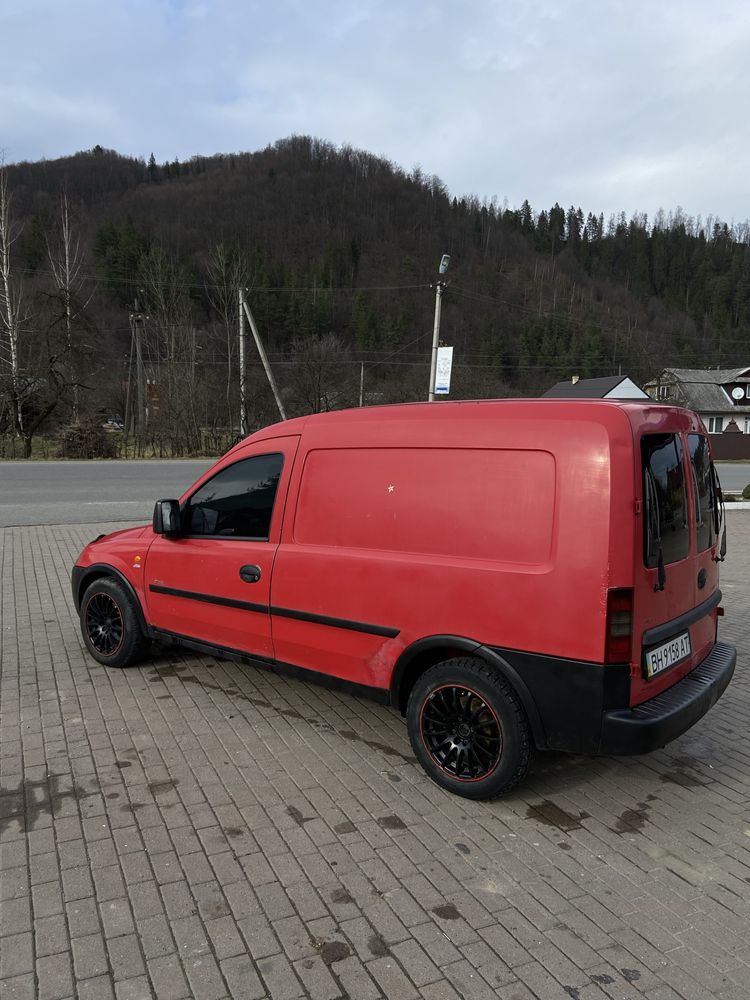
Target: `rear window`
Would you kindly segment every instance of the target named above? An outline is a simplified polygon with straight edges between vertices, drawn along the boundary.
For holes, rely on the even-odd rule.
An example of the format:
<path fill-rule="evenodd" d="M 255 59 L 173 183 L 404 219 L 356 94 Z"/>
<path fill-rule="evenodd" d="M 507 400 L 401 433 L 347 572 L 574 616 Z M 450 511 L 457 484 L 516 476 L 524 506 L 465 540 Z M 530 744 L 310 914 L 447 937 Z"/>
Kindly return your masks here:
<path fill-rule="evenodd" d="M 698 551 L 705 551 L 714 543 L 716 536 L 716 524 L 717 502 L 714 485 L 714 480 L 707 439 L 703 435 L 689 434 L 688 439 L 696 507 L 696 534 Z"/>
<path fill-rule="evenodd" d="M 686 489 L 681 441 L 677 435 L 645 435 L 641 442 L 644 482 L 644 562 L 649 567 L 657 567 L 661 559 L 665 565 L 687 558 L 689 546 L 689 536 Z"/>

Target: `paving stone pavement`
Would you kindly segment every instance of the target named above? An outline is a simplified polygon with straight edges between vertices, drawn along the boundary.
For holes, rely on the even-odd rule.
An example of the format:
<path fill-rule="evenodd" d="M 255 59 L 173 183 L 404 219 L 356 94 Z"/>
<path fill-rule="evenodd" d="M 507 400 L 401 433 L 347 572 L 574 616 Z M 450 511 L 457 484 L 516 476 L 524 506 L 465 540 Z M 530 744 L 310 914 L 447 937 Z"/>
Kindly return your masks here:
<path fill-rule="evenodd" d="M 630 759 L 540 755 L 528 780 L 508 798 L 492 803 L 471 803 L 438 790 L 415 763 L 399 713 L 357 699 L 204 656 L 161 650 L 140 668 L 107 671 L 85 655 L 69 595 L 69 570 L 81 546 L 102 527 L 68 526 L 4 529 L 0 534 L 0 992 L 1 1000 L 128 1000 L 342 998 L 557 1000 L 693 1000 L 750 998 L 750 753 L 749 748 L 750 514 L 729 514 L 730 551 L 722 579 L 727 614 L 721 632 L 740 649 L 739 673 L 720 703 L 694 730 L 661 752 Z"/>

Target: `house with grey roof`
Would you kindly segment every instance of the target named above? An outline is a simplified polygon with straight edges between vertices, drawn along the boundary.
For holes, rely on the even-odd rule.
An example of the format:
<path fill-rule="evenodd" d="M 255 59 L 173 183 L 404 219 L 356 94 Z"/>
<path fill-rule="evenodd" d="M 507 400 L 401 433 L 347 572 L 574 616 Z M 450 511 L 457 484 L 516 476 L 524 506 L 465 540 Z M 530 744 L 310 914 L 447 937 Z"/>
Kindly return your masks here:
<path fill-rule="evenodd" d="M 700 415 L 711 437 L 714 453 L 717 458 L 750 458 L 750 367 L 726 369 L 692 369 L 672 368 L 664 369 L 658 377 L 645 384 L 644 389 L 653 399 L 689 408 Z"/>
<path fill-rule="evenodd" d="M 598 378 L 580 379 L 575 375 L 571 379 L 557 383 L 543 394 L 543 398 L 580 399 L 649 399 L 648 395 L 642 390 L 627 376 L 618 375 Z"/>
<path fill-rule="evenodd" d="M 654 399 L 686 407 L 700 414 L 710 434 L 739 431 L 750 435 L 750 367 L 728 369 L 693 369 L 671 368 L 663 370 L 659 376 L 646 384 L 643 389 Z"/>

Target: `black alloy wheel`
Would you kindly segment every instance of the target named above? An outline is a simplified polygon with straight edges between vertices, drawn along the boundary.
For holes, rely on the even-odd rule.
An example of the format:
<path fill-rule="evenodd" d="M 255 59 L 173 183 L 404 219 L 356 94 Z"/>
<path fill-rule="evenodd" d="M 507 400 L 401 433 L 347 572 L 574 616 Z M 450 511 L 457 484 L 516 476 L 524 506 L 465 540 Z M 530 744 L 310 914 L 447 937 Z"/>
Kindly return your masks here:
<path fill-rule="evenodd" d="M 463 797 L 474 799 L 491 799 L 510 791 L 526 774 L 531 752 L 531 732 L 524 708 L 516 692 L 497 667 L 478 658 L 465 656 L 439 662 L 419 676 L 410 692 L 406 711 L 408 734 L 417 760 L 436 784 Z"/>
<path fill-rule="evenodd" d="M 97 661 L 108 666 L 125 667 L 142 659 L 149 646 L 149 641 L 142 629 L 134 600 L 122 582 L 111 576 L 97 578 L 86 590 L 81 601 L 80 619 L 82 635 L 87 649 Z"/>
<path fill-rule="evenodd" d="M 116 653 L 122 643 L 124 630 L 122 614 L 117 604 L 109 594 L 102 592 L 97 592 L 90 597 L 87 602 L 84 616 L 87 633 L 90 644 L 100 655 L 110 657 Z"/>
<path fill-rule="evenodd" d="M 502 753 L 502 733 L 495 713 L 479 693 L 463 685 L 447 684 L 433 690 L 422 704 L 420 723 L 423 741 L 435 764 L 450 777 L 464 781 L 475 781 L 485 777 L 495 769 Z"/>

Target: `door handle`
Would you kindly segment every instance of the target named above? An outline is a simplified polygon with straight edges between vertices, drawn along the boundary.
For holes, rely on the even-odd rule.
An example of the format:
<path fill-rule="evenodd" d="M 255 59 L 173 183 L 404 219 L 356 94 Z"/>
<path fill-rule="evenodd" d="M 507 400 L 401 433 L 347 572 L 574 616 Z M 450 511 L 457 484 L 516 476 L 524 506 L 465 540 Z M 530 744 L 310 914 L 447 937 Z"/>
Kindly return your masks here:
<path fill-rule="evenodd" d="M 249 564 L 241 567 L 239 571 L 239 575 L 242 580 L 247 583 L 255 583 L 259 581 L 261 577 L 261 571 L 260 566 Z"/>

